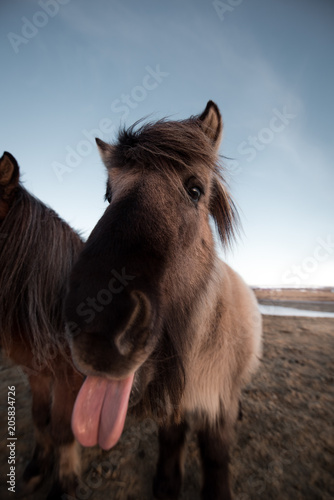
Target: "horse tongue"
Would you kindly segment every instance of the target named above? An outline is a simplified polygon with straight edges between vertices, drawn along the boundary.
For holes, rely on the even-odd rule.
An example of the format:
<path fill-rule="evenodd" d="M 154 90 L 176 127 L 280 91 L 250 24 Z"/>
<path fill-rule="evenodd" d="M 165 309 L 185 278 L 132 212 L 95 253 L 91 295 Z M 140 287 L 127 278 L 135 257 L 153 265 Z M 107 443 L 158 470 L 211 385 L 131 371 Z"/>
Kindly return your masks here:
<path fill-rule="evenodd" d="M 72 429 L 75 436 L 80 443 L 84 446 L 93 446 L 98 443 L 104 449 L 108 449 L 116 444 L 121 435 L 124 425 L 134 374 L 132 374 L 124 380 L 111 380 L 100 377 L 88 376 L 80 390 L 75 403 L 72 416 Z"/>
<path fill-rule="evenodd" d="M 75 436 L 80 443 L 84 446 L 93 446 L 97 444 L 98 440 L 99 425 L 100 415 L 107 387 L 107 380 L 103 378 L 90 376 L 87 377 L 82 386 L 76 399 L 72 415 L 72 429 Z"/>
<path fill-rule="evenodd" d="M 133 382 L 134 374 L 131 374 L 130 376 L 123 380 L 108 381 L 108 383 L 102 409 L 100 423 L 98 441 L 101 448 L 108 450 L 116 444 L 122 433 L 126 416 L 130 394 Z"/>

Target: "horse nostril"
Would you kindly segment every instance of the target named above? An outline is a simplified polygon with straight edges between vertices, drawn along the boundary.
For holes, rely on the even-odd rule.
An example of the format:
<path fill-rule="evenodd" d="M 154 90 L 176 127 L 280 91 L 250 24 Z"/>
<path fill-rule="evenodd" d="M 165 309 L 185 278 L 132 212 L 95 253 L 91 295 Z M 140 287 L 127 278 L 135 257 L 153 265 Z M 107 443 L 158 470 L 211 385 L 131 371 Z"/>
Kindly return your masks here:
<path fill-rule="evenodd" d="M 147 296 L 143 292 L 136 290 L 138 291 L 132 291 L 130 295 L 135 304 L 133 310 L 125 328 L 117 335 L 114 341 L 121 355 L 125 356 L 129 355 L 134 348 L 136 349 L 145 347 L 149 336 L 150 331 L 149 327 L 151 319 L 151 305 Z"/>

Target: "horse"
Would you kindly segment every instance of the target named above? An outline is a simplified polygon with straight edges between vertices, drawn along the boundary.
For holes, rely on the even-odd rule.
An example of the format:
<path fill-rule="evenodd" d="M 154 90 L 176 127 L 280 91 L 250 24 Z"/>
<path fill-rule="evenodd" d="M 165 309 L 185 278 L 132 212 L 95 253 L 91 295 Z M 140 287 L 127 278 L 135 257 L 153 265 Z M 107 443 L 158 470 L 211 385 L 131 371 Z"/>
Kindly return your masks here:
<path fill-rule="evenodd" d="M 112 145 L 96 138 L 99 153 L 107 169 L 106 197 L 109 205 L 89 236 L 70 275 L 68 296 L 65 301 L 65 314 L 73 363 L 86 377 L 75 403 L 72 418 L 72 428 L 75 436 L 83 446 L 99 445 L 105 451 L 115 445 L 122 433 L 127 412 L 141 418 L 154 418 L 158 425 L 159 457 L 153 483 L 153 495 L 159 499 L 176 499 L 180 494 L 184 464 L 185 439 L 190 426 L 197 433 L 203 472 L 202 499 L 231 499 L 229 479 L 229 450 L 237 421 L 242 388 L 257 368 L 261 357 L 262 339 L 261 317 L 254 294 L 241 277 L 219 258 L 212 222 L 216 225 L 222 244 L 226 247 L 232 243 L 239 226 L 238 213 L 225 181 L 218 153 L 223 128 L 221 115 L 217 105 L 210 100 L 201 114 L 179 121 L 164 119 L 120 129 L 117 142 Z"/>
<path fill-rule="evenodd" d="M 53 211 L 27 191 L 21 183 L 19 165 L 14 157 L 6 151 L 0 160 L 0 338 L 3 351 L 15 364 L 20 365 L 28 377 L 32 398 L 32 415 L 35 432 L 35 446 L 32 457 L 24 471 L 22 483 L 15 491 L 21 495 L 27 495 L 35 491 L 47 476 L 53 477 L 48 500 L 59 499 L 63 492 L 72 494 L 75 490 L 80 470 L 80 449 L 71 430 L 71 417 L 74 401 L 84 378 L 72 363 L 64 325 L 63 308 L 67 279 L 74 262 L 78 256 L 83 244 L 80 236 Z"/>

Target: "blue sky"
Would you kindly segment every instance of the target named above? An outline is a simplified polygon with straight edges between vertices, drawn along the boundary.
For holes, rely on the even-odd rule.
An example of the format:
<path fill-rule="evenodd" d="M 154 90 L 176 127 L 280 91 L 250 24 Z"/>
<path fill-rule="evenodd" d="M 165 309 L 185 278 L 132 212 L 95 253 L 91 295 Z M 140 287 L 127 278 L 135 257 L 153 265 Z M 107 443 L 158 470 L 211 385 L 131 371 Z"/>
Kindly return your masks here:
<path fill-rule="evenodd" d="M 210 98 L 217 103 L 223 115 L 224 131 L 221 153 L 232 159 L 225 162 L 232 193 L 240 210 L 243 227 L 241 238 L 224 257 L 250 284 L 287 286 L 334 285 L 334 204 L 333 127 L 334 105 L 333 95 L 334 5 L 333 1 L 283 0 L 173 1 L 41 0 L 8 0 L 0 3 L 1 43 L 1 130 L 2 150 L 10 151 L 19 161 L 25 186 L 54 209 L 75 228 L 87 236 L 107 206 L 103 200 L 106 174 L 93 141 L 95 134 L 105 140 L 113 140 L 121 123 L 129 125 L 145 115 L 155 120 L 167 115 L 178 120 L 201 112 Z"/>

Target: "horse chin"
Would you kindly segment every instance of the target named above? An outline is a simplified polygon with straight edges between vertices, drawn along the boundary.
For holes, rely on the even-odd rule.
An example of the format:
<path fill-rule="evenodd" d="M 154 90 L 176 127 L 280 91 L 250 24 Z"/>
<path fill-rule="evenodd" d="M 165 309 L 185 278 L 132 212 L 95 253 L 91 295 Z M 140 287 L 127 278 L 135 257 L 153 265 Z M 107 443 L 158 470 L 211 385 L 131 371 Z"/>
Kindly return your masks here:
<path fill-rule="evenodd" d="M 134 379 L 132 389 L 130 395 L 128 408 L 129 407 L 130 412 L 132 407 L 135 407 L 141 401 L 144 395 L 146 389 L 149 383 L 153 380 L 154 376 L 153 370 L 151 366 L 150 360 L 148 360 L 135 371 Z"/>

